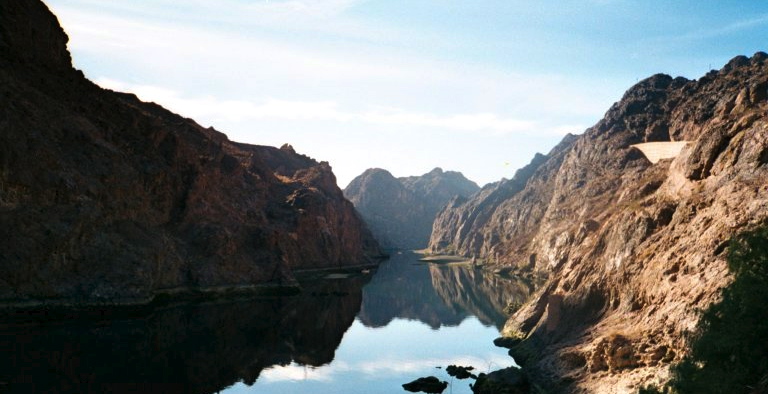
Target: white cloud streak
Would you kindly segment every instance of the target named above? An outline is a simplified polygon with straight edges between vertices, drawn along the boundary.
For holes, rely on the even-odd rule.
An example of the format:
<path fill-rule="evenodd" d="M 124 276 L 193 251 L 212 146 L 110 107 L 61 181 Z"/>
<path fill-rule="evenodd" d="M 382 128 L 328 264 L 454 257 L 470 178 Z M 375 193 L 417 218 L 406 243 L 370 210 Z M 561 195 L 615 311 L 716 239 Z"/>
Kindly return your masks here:
<path fill-rule="evenodd" d="M 709 39 L 746 30 L 759 26 L 768 24 L 768 13 L 754 17 L 748 18 L 722 26 L 717 27 L 715 26 L 711 26 L 704 30 L 700 30 L 684 35 L 680 38 L 694 40 Z"/>
<path fill-rule="evenodd" d="M 320 367 L 310 367 L 293 363 L 283 366 L 275 366 L 265 369 L 261 374 L 260 378 L 267 382 L 292 381 L 301 381 L 305 380 L 327 382 L 332 382 L 337 375 L 349 372 L 355 372 L 379 378 L 418 372 L 435 368 L 436 366 L 459 365 L 469 365 L 476 366 L 479 372 L 487 372 L 491 369 L 506 367 L 514 363 L 511 358 L 501 355 L 493 355 L 486 359 L 470 356 L 459 356 L 447 358 L 401 359 L 388 358 L 372 361 L 364 361 L 357 363 L 350 363 L 342 361 L 336 361 L 332 364 Z"/>
<path fill-rule="evenodd" d="M 186 98 L 171 89 L 147 85 L 134 85 L 101 77 L 95 82 L 104 88 L 135 93 L 141 100 L 156 102 L 184 115 L 206 120 L 214 124 L 221 122 L 243 122 L 270 119 L 279 119 L 295 121 L 314 121 L 357 122 L 376 125 L 421 127 L 464 132 L 502 134 L 551 132 L 559 135 L 571 132 L 580 132 L 578 125 L 561 125 L 548 128 L 530 120 L 510 118 L 506 118 L 494 113 L 474 113 L 441 115 L 430 113 L 412 112 L 399 108 L 378 107 L 361 112 L 355 112 L 341 109 L 338 103 L 331 101 L 293 101 L 270 98 L 260 103 L 234 100 L 219 100 L 211 96 L 195 98 Z"/>
<path fill-rule="evenodd" d="M 69 35 L 76 65 L 99 84 L 115 90 L 131 92 L 208 126 L 215 126 L 238 142 L 275 145 L 289 142 L 309 156 L 330 161 L 341 184 L 370 166 L 381 166 L 404 175 L 437 165 L 471 174 L 481 183 L 509 175 L 497 163 L 511 162 L 514 168 L 526 164 L 535 151 L 544 151 L 566 132 L 579 133 L 610 105 L 610 90 L 600 83 L 585 83 L 557 75 L 527 74 L 490 64 L 436 56 L 430 49 L 446 44 L 444 38 L 413 34 L 401 25 L 398 29 L 354 19 L 349 11 L 359 4 L 354 0 L 309 1 L 301 0 L 254 2 L 236 0 L 175 2 L 167 0 L 136 0 L 136 6 L 119 1 L 49 0 Z"/>
<path fill-rule="evenodd" d="M 380 47 L 359 47 L 355 45 L 339 47 L 338 43 L 313 45 L 218 31 L 207 31 L 169 24 L 135 20 L 118 16 L 94 15 L 89 12 L 75 9 L 64 12 L 69 22 L 67 28 L 77 40 L 72 40 L 75 49 L 129 62 L 141 59 L 143 67 L 152 69 L 158 74 L 181 75 L 185 80 L 206 79 L 219 80 L 243 91 L 276 90 L 270 85 L 301 86 L 303 91 L 311 92 L 322 88 L 333 96 L 320 99 L 337 101 L 338 94 L 363 94 L 370 105 L 395 107 L 396 102 L 420 99 L 443 103 L 453 101 L 455 106 L 466 102 L 470 105 L 510 109 L 517 112 L 536 115 L 543 112 L 575 116 L 598 113 L 611 104 L 603 97 L 590 95 L 564 77 L 555 75 L 520 75 L 483 66 L 437 61 L 390 52 Z M 499 113 L 495 109 L 484 113 Z"/>
<path fill-rule="evenodd" d="M 346 364 L 342 362 L 336 362 L 333 367 L 316 367 L 304 366 L 293 363 L 283 366 L 278 365 L 266 369 L 261 373 L 260 378 L 267 382 L 294 381 L 301 381 L 305 380 L 327 382 L 333 381 L 333 376 L 336 369 L 346 369 Z"/>
<path fill-rule="evenodd" d="M 335 16 L 340 14 L 352 6 L 359 2 L 359 0 L 285 0 L 283 1 L 265 1 L 253 3 L 247 3 L 246 7 L 252 11 L 261 14 L 269 13 L 272 14 L 279 14 L 292 17 L 298 15 L 307 15 L 314 18 Z"/>

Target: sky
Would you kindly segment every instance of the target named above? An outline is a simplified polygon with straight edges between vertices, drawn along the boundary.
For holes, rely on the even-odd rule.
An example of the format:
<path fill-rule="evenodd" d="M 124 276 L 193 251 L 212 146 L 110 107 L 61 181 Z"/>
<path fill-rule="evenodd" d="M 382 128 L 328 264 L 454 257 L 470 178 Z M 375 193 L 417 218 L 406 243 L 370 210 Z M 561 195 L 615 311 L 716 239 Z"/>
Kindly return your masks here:
<path fill-rule="evenodd" d="M 369 167 L 385 168 L 397 176 L 421 175 L 436 167 L 459 172 L 480 185 L 511 177 L 538 152 L 546 153 L 567 133 L 579 134 L 592 125 L 636 82 L 659 72 L 694 79 L 723 66 L 731 58 L 768 49 L 768 1 L 577 0 L 569 1 L 471 0 L 44 0 L 57 16 L 69 36 L 74 65 L 102 87 L 132 93 L 227 134 L 234 141 L 277 147 L 289 142 L 298 152 L 331 164 L 341 188 Z"/>

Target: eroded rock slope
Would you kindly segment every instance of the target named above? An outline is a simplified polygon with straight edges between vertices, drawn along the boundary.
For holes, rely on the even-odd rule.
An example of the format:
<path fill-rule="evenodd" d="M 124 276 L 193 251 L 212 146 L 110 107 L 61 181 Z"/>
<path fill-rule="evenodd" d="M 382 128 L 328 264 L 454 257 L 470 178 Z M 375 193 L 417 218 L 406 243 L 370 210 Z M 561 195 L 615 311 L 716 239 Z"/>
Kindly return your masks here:
<path fill-rule="evenodd" d="M 73 68 L 66 47 L 67 37 L 43 2 L 32 0 L 0 1 L 0 214 L 0 303 L 68 302 L 147 302 L 159 291 L 190 289 L 246 288 L 265 283 L 291 283 L 294 269 L 332 267 L 365 263 L 378 252 L 377 244 L 337 185 L 329 164 L 295 153 L 288 144 L 281 149 L 232 142 L 223 134 L 172 113 L 155 104 L 142 102 L 132 95 L 105 90 L 91 83 Z"/>
<path fill-rule="evenodd" d="M 366 171 L 351 181 L 344 191 L 345 196 L 351 200 L 369 226 L 376 239 L 384 246 L 392 248 L 413 249 L 423 249 L 428 245 L 433 223 L 438 212 L 454 197 L 465 198 L 476 192 L 479 188 L 475 183 L 467 179 L 460 173 L 436 168 L 428 173 L 418 176 L 396 178 L 386 170 L 375 168 Z"/>
<path fill-rule="evenodd" d="M 446 250 L 483 259 L 489 264 L 542 273 L 549 278 L 533 298 L 508 321 L 503 334 L 524 339 L 512 352 L 518 360 L 555 390 L 595 392 L 636 392 L 639 384 L 664 379 L 667 366 L 685 351 L 684 331 L 694 328 L 699 311 L 716 299 L 720 288 L 729 282 L 724 253 L 729 238 L 744 229 L 766 221 L 768 211 L 768 54 L 758 53 L 750 58 L 739 55 L 718 71 L 713 71 L 695 81 L 657 74 L 631 87 L 597 124 L 578 137 L 568 137 L 546 157 L 538 157 L 514 179 L 488 187 L 467 201 L 454 201 L 437 217 L 430 245 L 433 251 Z M 677 157 L 652 164 L 631 144 L 669 140 L 690 142 Z"/>

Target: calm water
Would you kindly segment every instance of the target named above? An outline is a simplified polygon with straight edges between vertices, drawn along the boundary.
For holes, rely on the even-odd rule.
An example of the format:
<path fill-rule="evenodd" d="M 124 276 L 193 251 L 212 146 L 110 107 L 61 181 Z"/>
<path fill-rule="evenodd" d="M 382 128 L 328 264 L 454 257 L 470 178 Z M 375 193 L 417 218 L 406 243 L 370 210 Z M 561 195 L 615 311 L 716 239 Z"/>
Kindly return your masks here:
<path fill-rule="evenodd" d="M 340 278 L 335 276 L 306 285 L 302 295 L 233 302 L 188 304 L 168 307 L 141 317 L 38 325 L 0 325 L 0 392 L 126 392 L 159 393 L 178 392 L 201 393 L 404 393 L 401 385 L 419 377 L 432 375 L 451 382 L 444 369 L 448 364 L 471 365 L 481 372 L 514 365 L 504 349 L 494 347 L 492 343 L 505 319 L 502 309 L 510 302 L 527 297 L 528 287 L 522 283 L 482 273 L 469 267 L 423 264 L 413 254 L 405 253 L 383 263 L 375 274 Z M 469 393 L 468 381 L 455 381 L 445 393 Z"/>

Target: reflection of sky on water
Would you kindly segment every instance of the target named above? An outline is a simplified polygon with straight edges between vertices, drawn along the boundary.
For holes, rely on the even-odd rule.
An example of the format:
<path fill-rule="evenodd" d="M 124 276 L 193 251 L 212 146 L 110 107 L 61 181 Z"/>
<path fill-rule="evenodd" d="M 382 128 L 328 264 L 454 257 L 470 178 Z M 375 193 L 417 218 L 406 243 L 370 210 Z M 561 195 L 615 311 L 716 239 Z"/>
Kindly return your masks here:
<path fill-rule="evenodd" d="M 477 318 L 466 318 L 459 326 L 445 327 L 435 330 L 416 320 L 395 319 L 385 327 L 368 328 L 357 319 L 346 333 L 332 363 L 319 367 L 305 367 L 295 363 L 285 366 L 276 366 L 265 369 L 253 387 L 239 383 L 224 391 L 231 394 L 242 393 L 388 393 L 404 392 L 401 385 L 419 377 L 433 375 L 450 382 L 451 378 L 443 369 L 450 364 L 474 366 L 479 373 L 515 364 L 504 349 L 494 347 L 492 340 L 499 335 L 494 327 L 484 326 Z M 471 380 L 453 380 L 453 394 L 470 393 L 469 384 Z"/>
<path fill-rule="evenodd" d="M 348 275 L 334 279 L 305 281 L 302 293 L 292 296 L 177 303 L 127 314 L 119 310 L 97 320 L 76 314 L 62 321 L 48 321 L 45 316 L 30 316 L 30 322 L 0 321 L 0 346 L 8 357 L 0 357 L 0 380 L 9 392 L 87 392 L 134 393 L 122 382 L 130 382 L 144 394 L 176 392 L 203 393 L 383 393 L 402 392 L 401 385 L 419 377 L 433 375 L 450 382 L 443 368 L 450 364 L 471 365 L 481 371 L 511 365 L 512 359 L 491 343 L 506 318 L 501 309 L 526 297 L 528 286 L 518 281 L 507 280 L 467 266 L 423 264 L 416 255 L 403 253 L 382 264 L 374 276 Z M 469 393 L 468 380 L 455 383 L 454 394 Z"/>
<path fill-rule="evenodd" d="M 373 278 L 362 289 L 362 302 L 351 326 L 336 326 L 336 330 L 345 330 L 336 350 L 332 362 L 316 367 L 302 365 L 296 357 L 285 365 L 266 366 L 252 387 L 240 382 L 224 391 L 230 393 L 331 393 L 335 394 L 358 393 L 391 393 L 404 392 L 401 385 L 418 378 L 432 375 L 454 384 L 451 391 L 455 394 L 470 393 L 469 380 L 452 380 L 444 370 L 450 364 L 476 367 L 476 373 L 512 366 L 514 362 L 504 349 L 495 347 L 492 342 L 506 318 L 502 311 L 508 303 L 523 300 L 527 295 L 529 287 L 523 282 L 501 278 L 465 265 L 434 265 L 419 261 L 420 256 L 412 253 L 402 253 L 381 264 Z M 308 328 L 298 338 L 329 328 L 312 321 L 310 309 L 297 323 Z"/>

